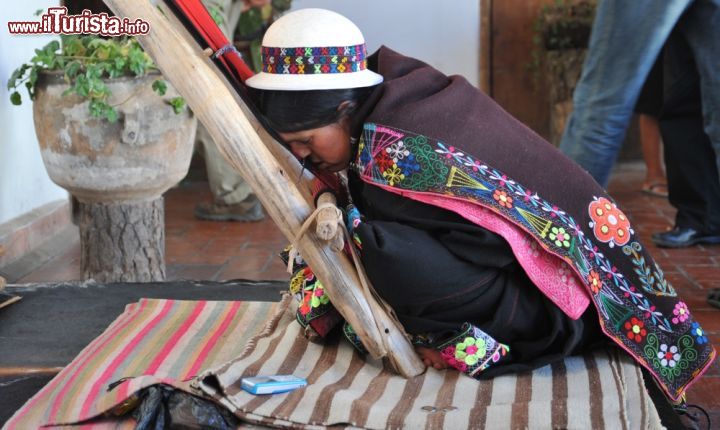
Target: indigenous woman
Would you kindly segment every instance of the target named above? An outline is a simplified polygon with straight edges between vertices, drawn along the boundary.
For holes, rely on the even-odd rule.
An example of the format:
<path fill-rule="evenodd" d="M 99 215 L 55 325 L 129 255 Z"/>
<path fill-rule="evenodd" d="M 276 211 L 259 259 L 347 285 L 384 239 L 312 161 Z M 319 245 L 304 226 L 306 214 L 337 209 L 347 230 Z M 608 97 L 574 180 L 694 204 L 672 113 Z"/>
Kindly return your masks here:
<path fill-rule="evenodd" d="M 384 47 L 367 57 L 363 35 L 351 21 L 331 11 L 307 8 L 283 16 L 269 28 L 262 42 L 263 71 L 246 82 L 266 123 L 276 131 L 290 150 L 323 181 L 318 191 L 333 191 L 343 209 L 368 276 L 379 295 L 388 302 L 413 340 L 426 364 L 439 368 L 450 366 L 477 379 L 539 367 L 605 341 L 613 341 L 653 374 L 671 400 L 678 400 L 688 385 L 707 368 L 716 354 L 703 332 L 636 235 L 628 218 L 605 191 L 585 172 L 461 77 L 445 75 L 424 63 Z M 309 268 L 300 266 L 290 284 L 302 297 L 297 321 L 324 337 L 340 319 Z M 344 325 L 344 333 L 361 348 L 350 326 Z M 347 170 L 347 182 L 339 173 Z"/>

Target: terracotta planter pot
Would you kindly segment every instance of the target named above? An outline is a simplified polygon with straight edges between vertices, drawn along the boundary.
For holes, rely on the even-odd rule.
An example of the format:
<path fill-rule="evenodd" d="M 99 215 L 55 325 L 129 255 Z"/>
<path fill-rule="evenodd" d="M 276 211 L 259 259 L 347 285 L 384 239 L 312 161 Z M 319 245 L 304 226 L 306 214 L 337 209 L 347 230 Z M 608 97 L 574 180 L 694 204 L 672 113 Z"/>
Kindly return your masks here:
<path fill-rule="evenodd" d="M 39 76 L 33 110 L 36 131 L 44 163 L 51 179 L 83 202 L 116 202 L 151 199 L 156 198 L 183 178 L 187 172 L 192 155 L 196 121 L 189 109 L 177 116 L 165 101 L 178 95 L 170 86 L 165 96 L 161 97 L 152 91 L 151 83 L 161 75 L 150 74 L 140 78 L 120 78 L 106 81 L 112 95 L 109 105 L 116 105 L 120 117 L 116 123 L 90 117 L 87 100 L 74 95 L 61 96 L 68 87 L 59 73 L 44 73 Z"/>

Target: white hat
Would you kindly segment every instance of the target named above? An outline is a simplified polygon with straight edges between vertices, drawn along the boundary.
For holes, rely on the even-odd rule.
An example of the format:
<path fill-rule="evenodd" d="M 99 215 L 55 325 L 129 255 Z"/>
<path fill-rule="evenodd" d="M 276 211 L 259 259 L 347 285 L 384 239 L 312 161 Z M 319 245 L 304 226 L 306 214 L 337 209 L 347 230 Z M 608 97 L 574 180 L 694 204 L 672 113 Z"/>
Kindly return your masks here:
<path fill-rule="evenodd" d="M 372 86 L 382 82 L 382 76 L 367 69 L 365 40 L 359 28 L 348 19 L 339 14 L 328 10 L 311 8 L 294 11 L 283 16 L 272 24 L 265 33 L 262 43 L 262 71 L 246 80 L 246 84 L 254 88 L 268 90 L 311 90 L 353 88 Z"/>

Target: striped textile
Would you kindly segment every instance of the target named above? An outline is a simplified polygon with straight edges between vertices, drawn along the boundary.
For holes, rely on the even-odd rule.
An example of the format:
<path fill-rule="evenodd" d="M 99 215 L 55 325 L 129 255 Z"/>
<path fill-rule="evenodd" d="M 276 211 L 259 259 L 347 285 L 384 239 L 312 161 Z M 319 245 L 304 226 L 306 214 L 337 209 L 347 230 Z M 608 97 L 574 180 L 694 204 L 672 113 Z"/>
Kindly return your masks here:
<path fill-rule="evenodd" d="M 144 387 L 161 382 L 183 389 L 190 389 L 187 381 L 205 369 L 215 366 L 241 354 L 247 346 L 253 344 L 253 336 L 260 332 L 267 320 L 278 312 L 278 303 L 259 302 L 193 301 L 143 299 L 137 303 L 128 305 L 123 313 L 98 337 L 94 340 L 63 370 L 19 410 L 2 429 L 33 429 L 45 424 L 74 423 L 97 416 L 113 408 Z M 92 428 L 132 428 L 135 424 L 132 420 L 100 422 Z M 109 391 L 108 384 L 126 377 L 132 377 Z"/>
<path fill-rule="evenodd" d="M 523 374 L 503 376 L 487 381 L 477 381 L 452 370 L 444 371 L 428 370 L 424 375 L 408 380 L 395 375 L 379 361 L 365 360 L 346 342 L 323 346 L 308 342 L 302 335 L 299 324 L 294 323 L 294 306 L 290 306 L 274 318 L 268 332 L 238 358 L 199 377 L 199 387 L 227 407 L 243 420 L 262 425 L 308 428 L 333 425 L 381 429 L 387 428 L 430 429 L 493 428 L 542 429 L 559 428 L 582 429 L 647 429 L 662 428 L 655 408 L 644 388 L 640 370 L 631 359 L 617 349 L 605 350 L 584 356 L 568 358 L 563 362 Z M 292 374 L 308 379 L 308 387 L 290 393 L 267 396 L 254 396 L 239 389 L 241 376 Z"/>

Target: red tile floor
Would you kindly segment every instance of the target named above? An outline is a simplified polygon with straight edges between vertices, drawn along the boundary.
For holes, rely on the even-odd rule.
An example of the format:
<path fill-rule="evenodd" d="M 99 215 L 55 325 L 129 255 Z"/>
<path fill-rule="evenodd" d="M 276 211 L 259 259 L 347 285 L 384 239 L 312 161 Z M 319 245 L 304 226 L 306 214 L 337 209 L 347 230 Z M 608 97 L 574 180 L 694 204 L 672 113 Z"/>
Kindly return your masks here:
<path fill-rule="evenodd" d="M 208 222 L 195 219 L 192 213 L 195 205 L 211 198 L 205 182 L 183 183 L 166 194 L 166 259 L 168 280 L 183 279 L 225 280 L 238 278 L 264 280 L 288 279 L 283 267 L 276 254 L 287 242 L 270 219 L 255 223 Z M 667 277 L 688 305 L 717 348 L 720 343 L 720 311 L 708 305 L 705 300 L 708 288 L 720 287 L 720 246 L 714 247 L 697 246 L 689 249 L 660 249 L 653 246 L 649 236 L 672 225 L 675 212 L 665 199 L 646 195 L 639 192 L 644 173 L 642 164 L 632 163 L 618 166 L 608 189 L 632 221 L 636 232 L 651 251 Z M 66 251 L 25 277 L 18 282 L 79 280 L 79 241 L 68 246 Z M 708 372 L 689 392 L 688 402 L 699 404 L 711 413 L 715 425 L 720 427 L 720 365 L 717 360 Z"/>

